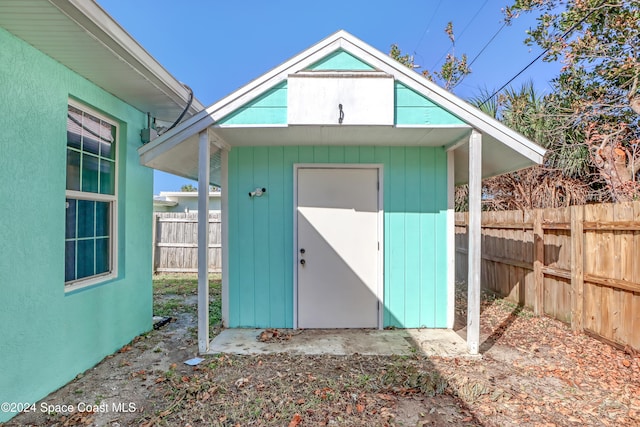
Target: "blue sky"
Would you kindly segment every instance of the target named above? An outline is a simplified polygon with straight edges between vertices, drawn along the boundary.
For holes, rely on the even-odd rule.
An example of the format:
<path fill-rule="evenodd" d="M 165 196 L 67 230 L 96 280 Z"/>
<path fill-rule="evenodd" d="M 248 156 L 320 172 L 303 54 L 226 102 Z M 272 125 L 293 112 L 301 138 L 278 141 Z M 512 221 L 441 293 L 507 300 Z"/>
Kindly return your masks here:
<path fill-rule="evenodd" d="M 472 65 L 472 72 L 453 92 L 465 99 L 479 95 L 482 88 L 492 91 L 502 86 L 540 53 L 539 47 L 524 46 L 525 31 L 536 24 L 531 16 L 523 16 L 501 30 L 503 16 L 501 10 L 509 0 L 420 0 L 390 2 L 373 0 L 272 1 L 158 0 L 98 0 L 99 4 L 113 17 L 153 56 L 178 79 L 193 88 L 196 97 L 205 105 L 209 105 L 338 30 L 343 29 L 387 54 L 392 43 L 398 44 L 403 52 L 415 55 L 415 63 L 430 70 L 437 69 L 453 46 L 444 31 L 447 22 L 452 21 L 456 35 L 455 54 L 466 53 L 470 61 L 484 49 Z M 517 87 L 531 79 L 540 93 L 550 91 L 548 82 L 559 70 L 561 64 L 548 64 L 538 61 L 511 84 Z M 179 191 L 181 185 L 192 182 L 156 171 L 154 178 L 154 194 L 164 191 Z M 499 30 L 494 40 L 487 44 Z"/>

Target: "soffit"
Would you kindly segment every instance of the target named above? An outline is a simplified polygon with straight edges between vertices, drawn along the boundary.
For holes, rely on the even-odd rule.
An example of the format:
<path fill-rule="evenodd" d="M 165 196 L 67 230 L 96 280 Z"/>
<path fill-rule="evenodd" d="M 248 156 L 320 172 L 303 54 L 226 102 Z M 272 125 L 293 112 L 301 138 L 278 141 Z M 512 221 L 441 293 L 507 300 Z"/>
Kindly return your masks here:
<path fill-rule="evenodd" d="M 95 2 L 76 0 L 5 0 L 0 3 L 0 25 L 8 31 L 127 103 L 144 112 L 151 112 L 154 117 L 164 121 L 172 122 L 181 114 L 188 98 L 188 91 L 101 8 Z M 195 99 L 188 115 L 193 114 L 204 107 Z"/>

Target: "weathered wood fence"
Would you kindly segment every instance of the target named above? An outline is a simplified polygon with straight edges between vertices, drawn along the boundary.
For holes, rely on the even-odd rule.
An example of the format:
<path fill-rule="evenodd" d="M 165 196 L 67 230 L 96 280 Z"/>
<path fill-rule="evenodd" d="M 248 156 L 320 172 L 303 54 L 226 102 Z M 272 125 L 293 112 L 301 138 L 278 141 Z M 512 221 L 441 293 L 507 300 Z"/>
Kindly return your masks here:
<path fill-rule="evenodd" d="M 197 240 L 198 226 L 197 213 L 163 212 L 155 212 L 153 216 L 153 264 L 154 272 L 179 272 L 183 273 L 190 272 L 197 272 Z M 209 272 L 220 272 L 222 267 L 221 258 L 221 216 L 219 211 L 210 211 L 209 216 Z"/>
<path fill-rule="evenodd" d="M 616 346 L 630 346 L 640 351 L 640 202 L 587 205 L 564 208 L 527 211 L 482 212 L 482 285 L 514 302 L 532 307 L 536 313 L 550 316 L 570 324 L 574 330 L 584 332 Z M 456 279 L 466 281 L 467 267 L 467 237 L 468 213 L 456 213 Z"/>

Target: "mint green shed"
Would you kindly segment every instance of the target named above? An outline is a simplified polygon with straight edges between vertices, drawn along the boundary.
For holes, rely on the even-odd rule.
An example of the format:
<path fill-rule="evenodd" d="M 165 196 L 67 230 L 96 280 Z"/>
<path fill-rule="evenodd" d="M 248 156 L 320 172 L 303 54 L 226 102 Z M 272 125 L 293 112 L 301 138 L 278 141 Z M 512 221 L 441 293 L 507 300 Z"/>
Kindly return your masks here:
<path fill-rule="evenodd" d="M 189 93 L 93 2 L 35 0 L 27 2 L 0 2 L 0 116 L 3 122 L 0 143 L 0 198 L 4 212 L 0 227 L 0 367 L 0 402 L 10 402 L 0 410 L 0 423 L 8 420 L 27 403 L 35 403 L 152 327 L 151 254 L 152 170 L 140 165 L 136 149 L 142 145 L 140 131 L 147 126 L 147 114 L 173 121 L 185 107 Z M 188 115 L 202 107 L 195 103 Z M 114 397 L 104 399 L 108 405 Z"/>
<path fill-rule="evenodd" d="M 142 164 L 222 187 L 223 241 L 223 320 L 226 327 L 259 328 L 452 328 L 454 315 L 453 184 L 470 179 L 475 186 L 482 178 L 541 162 L 544 150 L 421 76 L 344 31 L 339 31 L 211 106 L 173 130 L 139 149 Z M 201 280 L 199 350 L 207 352 L 206 305 L 206 280 Z M 477 342 L 470 342 L 470 351 L 477 350 Z M 471 301 L 479 308 L 479 301 L 471 294 Z M 207 236 L 205 220 L 200 234 Z M 470 262 L 470 275 L 475 275 L 474 264 Z M 478 322 L 473 321 L 471 339 Z"/>

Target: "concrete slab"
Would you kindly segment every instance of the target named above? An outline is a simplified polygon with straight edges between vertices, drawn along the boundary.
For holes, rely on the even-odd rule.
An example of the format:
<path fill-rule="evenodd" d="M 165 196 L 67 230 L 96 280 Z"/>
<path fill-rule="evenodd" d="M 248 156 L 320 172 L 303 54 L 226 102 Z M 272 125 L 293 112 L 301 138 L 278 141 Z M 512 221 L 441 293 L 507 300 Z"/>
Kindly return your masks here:
<path fill-rule="evenodd" d="M 294 354 L 317 355 L 323 354 L 336 355 L 348 355 L 357 353 L 364 355 L 410 355 L 418 351 L 428 356 L 451 357 L 469 357 L 465 341 L 452 330 L 436 329 L 408 329 L 386 330 L 343 329 L 329 330 L 314 329 L 302 330 L 279 330 L 280 337 L 271 338 L 264 342 L 258 339 L 265 329 L 225 329 L 211 341 L 209 354 L 225 353 L 250 355 L 288 352 Z"/>

